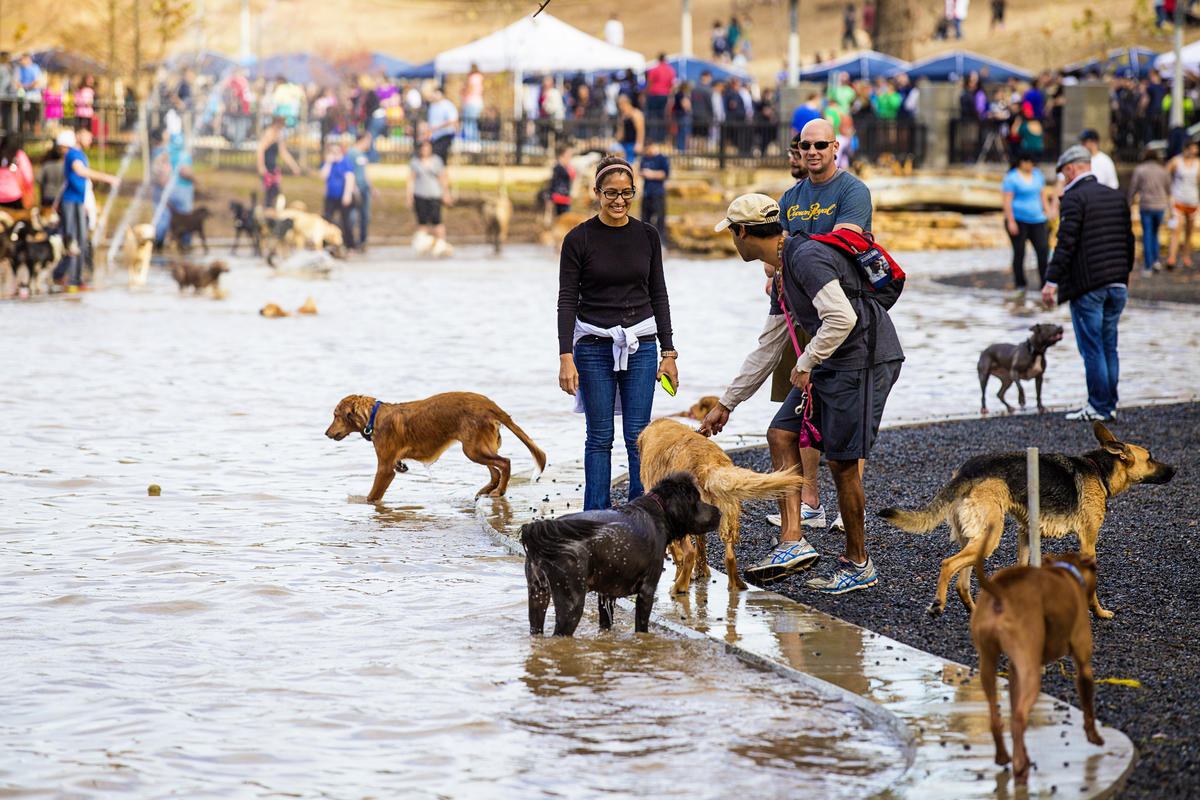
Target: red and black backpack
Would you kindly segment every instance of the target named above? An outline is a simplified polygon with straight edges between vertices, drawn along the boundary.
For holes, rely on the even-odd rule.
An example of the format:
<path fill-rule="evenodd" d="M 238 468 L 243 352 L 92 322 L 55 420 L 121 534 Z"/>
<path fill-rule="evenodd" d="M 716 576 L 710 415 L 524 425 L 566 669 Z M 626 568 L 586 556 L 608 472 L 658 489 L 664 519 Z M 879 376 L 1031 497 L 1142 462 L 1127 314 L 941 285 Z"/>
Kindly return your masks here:
<path fill-rule="evenodd" d="M 857 265 L 859 274 L 868 288 L 861 289 L 842 284 L 842 289 L 849 298 L 863 297 L 878 303 L 884 310 L 891 309 L 903 291 L 906 275 L 889 253 L 876 243 L 870 232 L 859 233 L 849 229 L 838 229 L 826 234 L 807 234 L 800 231 L 796 234 L 831 246 L 843 252 L 853 264 Z"/>

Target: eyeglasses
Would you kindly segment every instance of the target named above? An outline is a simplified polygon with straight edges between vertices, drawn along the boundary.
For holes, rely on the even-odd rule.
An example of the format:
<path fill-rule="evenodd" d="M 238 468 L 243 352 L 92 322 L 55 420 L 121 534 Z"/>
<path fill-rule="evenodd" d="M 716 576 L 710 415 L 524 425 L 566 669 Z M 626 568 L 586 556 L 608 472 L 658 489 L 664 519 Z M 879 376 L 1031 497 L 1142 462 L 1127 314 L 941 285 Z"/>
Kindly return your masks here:
<path fill-rule="evenodd" d="M 794 147 L 789 147 L 788 151 L 789 157 L 800 157 L 800 152 L 798 148 Z"/>
<path fill-rule="evenodd" d="M 610 189 L 601 191 L 604 198 L 610 201 L 616 200 L 618 196 L 627 201 L 633 199 L 636 195 L 636 190 L 631 188 L 620 191 Z"/>
<path fill-rule="evenodd" d="M 799 142 L 799 148 L 804 151 L 807 151 L 812 148 L 822 151 L 826 149 L 830 146 L 836 144 L 836 141 L 818 141 L 814 142 L 804 141 Z"/>

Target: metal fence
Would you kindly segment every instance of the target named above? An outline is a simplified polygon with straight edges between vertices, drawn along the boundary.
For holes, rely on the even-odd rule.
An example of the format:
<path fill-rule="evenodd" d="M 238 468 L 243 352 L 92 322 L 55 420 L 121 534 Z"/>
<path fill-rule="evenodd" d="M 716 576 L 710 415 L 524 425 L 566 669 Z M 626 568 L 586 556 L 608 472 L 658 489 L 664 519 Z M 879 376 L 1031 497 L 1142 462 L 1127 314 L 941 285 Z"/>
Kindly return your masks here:
<path fill-rule="evenodd" d="M 1022 147 L 1020 134 L 1013 136 L 1014 130 L 1010 121 L 989 119 L 981 120 L 966 118 L 951 120 L 950 125 L 949 159 L 951 163 L 1011 163 L 1019 150 L 1030 149 L 1040 161 L 1055 161 L 1061 153 L 1060 124 L 1053 118 L 1049 117 L 1038 121 L 1042 128 L 1040 151 L 1035 147 Z"/>
<path fill-rule="evenodd" d="M 788 168 L 787 148 L 792 136 L 788 123 L 760 122 L 726 122 L 696 125 L 689 121 L 648 122 L 646 140 L 656 139 L 676 169 L 724 170 L 729 169 Z M 486 119 L 480 121 L 478 134 L 458 135 L 452 149 L 456 162 L 479 165 L 543 165 L 552 160 L 557 143 L 567 142 L 577 151 L 608 151 L 619 140 L 621 121 L 601 118 L 556 120 L 544 118 Z M 193 142 L 195 159 L 218 168 L 253 169 L 255 165 L 255 120 L 249 117 L 227 119 L 219 131 L 202 125 Z M 902 160 L 911 157 L 917 166 L 924 160 L 924 127 L 911 120 L 865 120 L 857 127 L 857 157 L 875 161 L 886 152 Z M 331 140 L 349 144 L 356 134 L 323 130 L 319 121 L 297 125 L 287 136 L 288 149 L 305 168 L 319 165 L 324 144 Z M 380 163 L 404 163 L 413 156 L 414 144 L 426 136 L 422 123 L 388 129 L 374 141 Z"/>

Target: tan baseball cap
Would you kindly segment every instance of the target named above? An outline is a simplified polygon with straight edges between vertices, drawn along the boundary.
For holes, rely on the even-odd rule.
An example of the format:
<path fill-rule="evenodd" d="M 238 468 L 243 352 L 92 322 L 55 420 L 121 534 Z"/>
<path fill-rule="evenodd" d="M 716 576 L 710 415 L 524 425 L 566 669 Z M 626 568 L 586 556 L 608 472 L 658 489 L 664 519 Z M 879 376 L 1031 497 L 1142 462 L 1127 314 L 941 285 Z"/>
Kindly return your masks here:
<path fill-rule="evenodd" d="M 719 232 L 726 229 L 733 224 L 757 225 L 780 222 L 780 210 L 776 201 L 767 195 L 755 193 L 744 195 L 735 199 L 728 208 L 726 218 L 715 226 L 715 231 Z"/>

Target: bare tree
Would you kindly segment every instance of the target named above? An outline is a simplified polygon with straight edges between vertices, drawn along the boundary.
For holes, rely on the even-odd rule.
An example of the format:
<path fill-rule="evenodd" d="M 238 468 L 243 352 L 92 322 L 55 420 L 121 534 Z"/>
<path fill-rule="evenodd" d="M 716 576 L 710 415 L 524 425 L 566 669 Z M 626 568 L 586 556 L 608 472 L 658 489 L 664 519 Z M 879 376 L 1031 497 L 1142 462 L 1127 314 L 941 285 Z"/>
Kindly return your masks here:
<path fill-rule="evenodd" d="M 913 57 L 913 17 L 912 0 L 876 0 L 876 13 L 874 46 L 877 51 L 910 62 Z"/>

